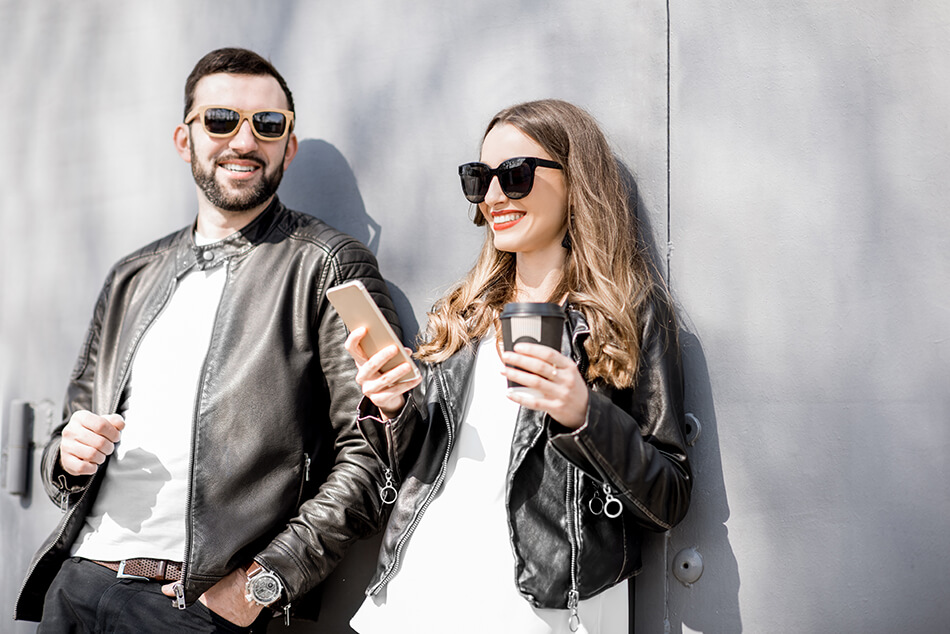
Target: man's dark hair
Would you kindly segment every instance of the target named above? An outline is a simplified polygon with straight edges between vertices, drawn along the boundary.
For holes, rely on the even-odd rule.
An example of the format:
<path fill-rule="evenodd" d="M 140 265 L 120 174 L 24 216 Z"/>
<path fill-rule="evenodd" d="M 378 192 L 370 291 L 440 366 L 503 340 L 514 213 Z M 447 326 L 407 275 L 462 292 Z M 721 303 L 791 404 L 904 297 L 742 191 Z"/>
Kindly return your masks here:
<path fill-rule="evenodd" d="M 294 104 L 291 92 L 284 79 L 271 63 L 253 51 L 241 48 L 221 48 L 207 54 L 199 60 L 186 80 L 185 89 L 185 100 L 183 117 L 187 117 L 194 104 L 194 94 L 197 83 L 205 76 L 217 73 L 224 73 L 246 75 L 268 75 L 274 77 L 284 92 L 288 103 L 288 109 L 294 112 Z"/>

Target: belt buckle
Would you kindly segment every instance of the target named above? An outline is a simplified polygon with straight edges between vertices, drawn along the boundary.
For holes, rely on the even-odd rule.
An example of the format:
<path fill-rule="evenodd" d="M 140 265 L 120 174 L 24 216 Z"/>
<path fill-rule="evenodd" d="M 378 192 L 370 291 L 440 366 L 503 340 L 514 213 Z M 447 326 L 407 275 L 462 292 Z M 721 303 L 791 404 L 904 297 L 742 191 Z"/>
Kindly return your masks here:
<path fill-rule="evenodd" d="M 117 579 L 128 579 L 147 580 L 151 580 L 150 578 L 142 576 L 127 574 L 124 572 L 127 560 L 120 560 L 119 565 L 116 576 Z"/>

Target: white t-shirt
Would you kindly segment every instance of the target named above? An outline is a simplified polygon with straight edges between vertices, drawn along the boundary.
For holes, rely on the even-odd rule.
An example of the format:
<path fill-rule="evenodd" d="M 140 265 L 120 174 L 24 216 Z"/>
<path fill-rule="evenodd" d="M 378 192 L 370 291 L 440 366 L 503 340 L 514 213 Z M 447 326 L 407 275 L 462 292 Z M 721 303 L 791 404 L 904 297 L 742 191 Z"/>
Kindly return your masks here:
<path fill-rule="evenodd" d="M 361 634 L 513 632 L 520 634 L 570 633 L 568 610 L 536 609 L 518 592 L 515 581 L 515 563 L 509 534 L 505 504 L 506 479 L 513 435 L 519 406 L 505 396 L 506 380 L 500 373 L 503 366 L 495 347 L 494 332 L 488 333 L 479 345 L 470 394 L 454 450 L 449 460 L 445 486 L 426 511 L 401 556 L 399 572 L 376 597 L 368 597 L 350 623 Z M 627 632 L 627 584 L 621 584 L 593 598 L 580 603 L 581 632 L 609 634 Z"/>
<path fill-rule="evenodd" d="M 135 355 L 128 384 L 128 407 L 123 413 L 126 424 L 109 464 L 97 498 L 73 549 L 71 554 L 93 560 L 110 561 L 133 558 L 150 558 L 182 561 L 184 556 L 186 512 L 193 423 L 198 384 L 210 341 L 215 317 L 227 275 L 226 266 L 221 265 L 204 271 L 193 270 L 181 278 L 167 305 L 145 334 Z"/>

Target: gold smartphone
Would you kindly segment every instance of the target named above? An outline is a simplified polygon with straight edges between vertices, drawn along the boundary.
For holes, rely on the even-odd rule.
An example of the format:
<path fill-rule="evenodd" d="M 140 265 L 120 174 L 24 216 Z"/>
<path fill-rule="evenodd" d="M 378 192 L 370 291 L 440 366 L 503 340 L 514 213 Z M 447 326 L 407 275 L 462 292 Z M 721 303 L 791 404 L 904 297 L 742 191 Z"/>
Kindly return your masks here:
<path fill-rule="evenodd" d="M 342 319 L 350 332 L 360 327 L 365 327 L 367 331 L 360 344 L 365 354 L 370 357 L 389 345 L 396 345 L 398 353 L 380 370 L 384 373 L 408 361 L 412 369 L 412 374 L 399 382 L 412 381 L 420 376 L 418 368 L 411 358 L 365 287 L 359 280 L 353 280 L 326 290 L 326 296 Z"/>

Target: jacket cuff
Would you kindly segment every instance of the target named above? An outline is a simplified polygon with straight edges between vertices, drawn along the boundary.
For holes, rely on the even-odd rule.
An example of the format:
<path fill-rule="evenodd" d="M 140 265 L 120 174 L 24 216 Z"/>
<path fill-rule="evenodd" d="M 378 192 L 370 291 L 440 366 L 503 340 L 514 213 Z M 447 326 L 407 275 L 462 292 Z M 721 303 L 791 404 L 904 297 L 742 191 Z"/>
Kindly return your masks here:
<path fill-rule="evenodd" d="M 402 458 L 408 455 L 414 440 L 413 430 L 417 428 L 420 393 L 418 387 L 405 394 L 405 401 L 399 415 L 384 421 L 379 410 L 365 395 L 361 400 L 358 406 L 357 426 L 380 463 L 391 469 L 397 482 L 401 482 L 403 470 Z"/>
<path fill-rule="evenodd" d="M 42 462 L 43 483 L 47 494 L 55 504 L 64 507 L 68 501 L 69 496 L 82 491 L 88 487 L 92 480 L 92 475 L 75 476 L 66 472 L 60 463 L 59 454 L 59 446 L 62 438 L 58 436 L 49 443 L 43 455 Z"/>

